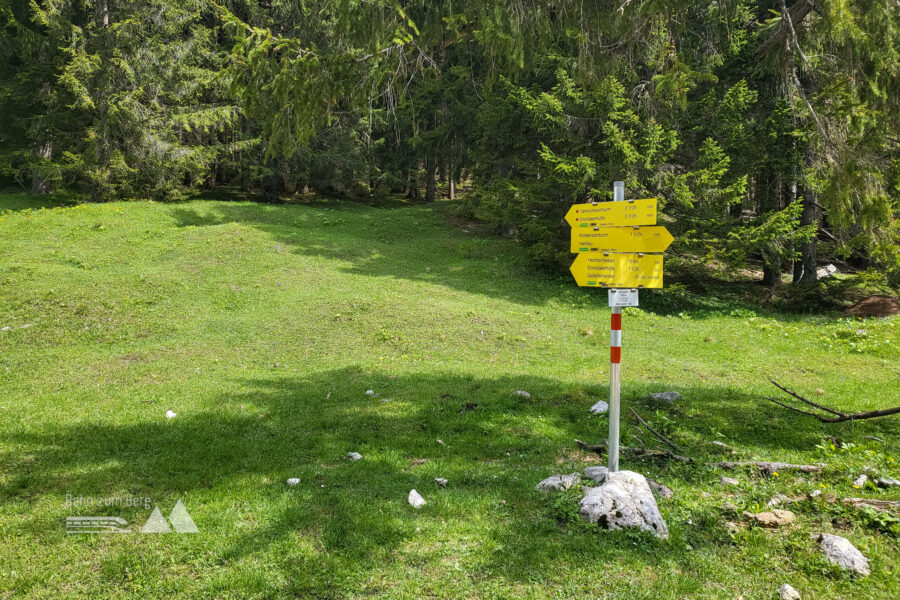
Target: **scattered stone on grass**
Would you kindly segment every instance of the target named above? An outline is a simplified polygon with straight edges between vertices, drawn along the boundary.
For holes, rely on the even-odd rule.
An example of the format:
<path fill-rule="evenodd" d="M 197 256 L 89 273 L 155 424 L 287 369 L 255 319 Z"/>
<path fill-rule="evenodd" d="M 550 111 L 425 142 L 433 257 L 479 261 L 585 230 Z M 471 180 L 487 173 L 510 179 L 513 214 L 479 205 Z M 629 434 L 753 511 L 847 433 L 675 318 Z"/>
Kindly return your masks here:
<path fill-rule="evenodd" d="M 838 271 L 836 266 L 832 264 L 829 264 L 821 268 L 817 269 L 816 273 L 818 279 L 823 279 L 829 277 L 833 275 Z"/>
<path fill-rule="evenodd" d="M 596 483 L 601 484 L 605 482 L 609 472 L 608 468 L 604 466 L 591 466 L 584 469 L 584 476 L 592 480 Z"/>
<path fill-rule="evenodd" d="M 878 487 L 888 488 L 889 487 L 900 487 L 900 480 L 895 479 L 886 477 L 875 479 L 875 482 Z"/>
<path fill-rule="evenodd" d="M 439 445 L 446 446 L 448 445 L 441 439 L 437 439 L 436 441 Z"/>
<path fill-rule="evenodd" d="M 779 492 L 778 491 L 766 504 L 767 507 L 774 507 L 783 504 L 783 503 L 791 501 L 791 498 Z"/>
<path fill-rule="evenodd" d="M 797 590 L 789 584 L 782 584 L 778 589 L 779 598 L 782 600 L 801 600 L 801 597 Z"/>
<path fill-rule="evenodd" d="M 375 391 L 370 389 L 365 392 L 366 395 L 372 397 L 377 397 L 380 395 L 375 392 Z"/>
<path fill-rule="evenodd" d="M 409 504 L 415 508 L 420 508 L 427 504 L 423 497 L 413 488 L 408 495 L 408 500 Z"/>
<path fill-rule="evenodd" d="M 654 393 L 650 394 L 650 398 L 654 400 L 660 401 L 665 403 L 669 405 L 673 405 L 674 403 L 683 399 L 682 395 L 677 392 L 673 391 L 662 392 Z"/>
<path fill-rule="evenodd" d="M 287 485 L 292 487 L 297 485 L 301 482 L 300 478 L 289 478 L 285 481 Z"/>
<path fill-rule="evenodd" d="M 856 488 L 860 488 L 864 487 L 868 480 L 868 476 L 865 474 L 861 474 L 852 482 L 852 486 Z"/>
<path fill-rule="evenodd" d="M 722 442 L 718 440 L 715 440 L 709 443 L 712 443 L 710 444 L 716 446 L 721 449 L 728 452 L 732 452 L 735 450 L 734 449 L 723 442 Z"/>
<path fill-rule="evenodd" d="M 348 452 L 347 457 L 350 461 L 357 461 L 362 459 L 363 457 L 360 453 L 356 452 Z"/>
<path fill-rule="evenodd" d="M 817 498 L 822 495 L 822 491 L 819 489 L 815 489 L 808 494 L 809 499 L 813 499 Z"/>
<path fill-rule="evenodd" d="M 786 510 L 774 509 L 775 510 L 757 513 L 753 513 L 746 511 L 743 513 L 744 517 L 753 520 L 762 527 L 770 528 L 774 528 L 790 524 L 794 522 L 795 518 L 794 514 L 790 511 Z"/>
<path fill-rule="evenodd" d="M 819 549 L 831 563 L 845 569 L 856 573 L 865 576 L 869 575 L 870 571 L 867 558 L 848 540 L 840 536 L 829 534 L 816 534 L 812 537 L 819 543 Z"/>
<path fill-rule="evenodd" d="M 448 483 L 448 480 L 444 478 L 438 477 L 434 479 L 434 480 L 437 485 L 443 487 L 447 487 Z"/>
<path fill-rule="evenodd" d="M 733 462 L 726 461 L 711 463 L 711 466 L 729 469 L 733 469 L 748 466 L 755 466 L 763 473 L 769 475 L 779 472 L 797 470 L 806 473 L 820 472 L 824 465 L 804 465 L 780 462 L 758 461 L 751 461 Z"/>
<path fill-rule="evenodd" d="M 0 327 L 0 331 L 10 331 L 12 328 L 9 326 L 5 326 L 1 328 Z"/>
<path fill-rule="evenodd" d="M 852 506 L 857 508 L 866 507 L 881 511 L 900 511 L 900 501 L 896 500 L 886 500 L 863 498 L 844 498 L 841 503 Z"/>
<path fill-rule="evenodd" d="M 426 463 L 428 459 L 424 458 L 416 458 L 411 460 L 411 465 L 415 466 L 420 465 Z"/>
<path fill-rule="evenodd" d="M 647 479 L 647 482 L 651 489 L 654 495 L 663 498 L 670 498 L 674 496 L 674 492 L 668 487 L 651 479 Z"/>
<path fill-rule="evenodd" d="M 740 485 L 740 481 L 734 478 L 723 476 L 721 479 L 721 483 L 724 485 L 728 485 L 733 486 Z"/>
<path fill-rule="evenodd" d="M 651 532 L 659 538 L 668 538 L 669 534 L 647 481 L 642 475 L 631 471 L 619 471 L 608 474 L 605 484 L 598 487 L 588 488 L 580 504 L 580 516 L 590 523 L 595 523 L 604 528 L 613 530 L 629 528 L 637 528 Z"/>
<path fill-rule="evenodd" d="M 518 390 L 512 393 L 513 396 L 520 397 L 526 399 L 530 399 L 532 395 L 528 392 L 524 390 Z"/>
<path fill-rule="evenodd" d="M 609 406 L 607 402 L 601 400 L 597 402 L 590 408 L 590 412 L 594 414 L 598 414 L 598 415 L 607 413 L 609 409 Z"/>
<path fill-rule="evenodd" d="M 165 412 L 165 417 L 168 419 L 172 419 L 176 417 L 177 415 L 178 414 L 171 410 L 167 410 L 166 414 Z"/>
<path fill-rule="evenodd" d="M 557 474 L 549 477 L 543 480 L 536 485 L 536 489 L 544 491 L 562 491 L 568 489 L 580 481 L 581 476 L 578 472 L 567 474 Z"/>

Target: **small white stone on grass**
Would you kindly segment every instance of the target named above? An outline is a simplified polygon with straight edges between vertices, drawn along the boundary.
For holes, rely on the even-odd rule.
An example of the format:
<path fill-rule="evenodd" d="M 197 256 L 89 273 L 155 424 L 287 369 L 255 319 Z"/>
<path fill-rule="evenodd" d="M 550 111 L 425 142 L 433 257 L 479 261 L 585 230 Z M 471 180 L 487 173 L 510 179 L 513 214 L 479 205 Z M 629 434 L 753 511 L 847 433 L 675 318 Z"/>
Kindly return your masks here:
<path fill-rule="evenodd" d="M 437 439 L 436 442 L 441 445 L 444 446 L 446 446 L 446 444 L 443 440 L 439 439 Z"/>
<path fill-rule="evenodd" d="M 868 480 L 868 476 L 865 474 L 860 474 L 852 483 L 853 486 L 857 488 L 861 488 L 865 486 L 865 485 Z"/>
<path fill-rule="evenodd" d="M 9 326 L 5 326 L 1 328 L 0 327 L 0 331 L 10 331 L 11 329 L 11 327 Z"/>
<path fill-rule="evenodd" d="M 444 478 L 438 477 L 434 479 L 434 480 L 436 484 L 442 487 L 447 487 L 448 483 L 448 480 Z"/>
<path fill-rule="evenodd" d="M 426 501 L 422 497 L 415 489 L 412 489 L 409 494 L 408 499 L 409 504 L 415 508 L 420 508 L 426 505 Z"/>
<path fill-rule="evenodd" d="M 292 487 L 298 485 L 300 482 L 300 478 L 289 478 L 285 481 L 287 485 Z"/>
<path fill-rule="evenodd" d="M 721 479 L 721 483 L 724 485 L 732 485 L 730 486 L 740 485 L 740 481 L 734 478 L 723 476 Z"/>
<path fill-rule="evenodd" d="M 376 397 L 378 397 L 378 394 L 373 390 L 368 390 L 365 392 L 367 396 Z"/>
<path fill-rule="evenodd" d="M 795 588 L 788 584 L 782 584 L 778 589 L 779 598 L 782 600 L 802 600 L 800 595 Z"/>
<path fill-rule="evenodd" d="M 171 410 L 167 410 L 166 414 L 165 412 L 165 417 L 168 419 L 172 419 L 176 417 L 177 415 L 178 414 Z"/>
<path fill-rule="evenodd" d="M 362 459 L 363 458 L 361 454 L 357 452 L 348 452 L 347 456 L 347 460 L 348 459 L 352 461 L 357 461 Z"/>
<path fill-rule="evenodd" d="M 590 412 L 594 414 L 604 414 L 608 412 L 609 406 L 607 402 L 601 400 L 596 403 L 590 408 Z"/>
<path fill-rule="evenodd" d="M 817 538 L 820 550 L 831 563 L 843 568 L 854 572 L 863 576 L 869 575 L 870 571 L 867 558 L 848 540 L 840 536 L 829 534 L 818 534 Z"/>
<path fill-rule="evenodd" d="M 568 489 L 579 482 L 581 475 L 576 472 L 575 473 L 565 474 L 559 474 L 551 476 L 543 480 L 536 485 L 536 490 L 549 491 L 560 491 Z"/>
<path fill-rule="evenodd" d="M 517 390 L 511 395 L 527 399 L 531 399 L 531 394 L 528 392 L 524 390 Z"/>

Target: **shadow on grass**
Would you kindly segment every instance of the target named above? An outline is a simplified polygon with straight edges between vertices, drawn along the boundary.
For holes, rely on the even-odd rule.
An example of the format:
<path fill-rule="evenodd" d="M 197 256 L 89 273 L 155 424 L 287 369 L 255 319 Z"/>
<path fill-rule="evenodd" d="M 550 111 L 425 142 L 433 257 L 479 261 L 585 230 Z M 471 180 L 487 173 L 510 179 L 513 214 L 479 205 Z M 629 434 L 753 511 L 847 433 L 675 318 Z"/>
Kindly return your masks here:
<path fill-rule="evenodd" d="M 724 530 L 703 531 L 671 519 L 672 540 L 660 543 L 644 535 L 638 545 L 629 533 L 594 531 L 578 524 L 574 504 L 561 512 L 556 497 L 534 491 L 535 482 L 553 473 L 575 471 L 604 460 L 574 448 L 573 438 L 596 441 L 605 437 L 606 419 L 589 416 L 586 407 L 605 394 L 602 387 L 577 387 L 555 380 L 523 376 L 480 379 L 443 374 L 399 376 L 350 368 L 302 377 L 274 377 L 233 382 L 242 392 L 198 399 L 198 412 L 183 411 L 176 419 L 115 425 L 107 422 L 44 425 L 28 431 L 10 429 L 0 434 L 7 451 L 0 458 L 8 482 L 0 493 L 3 502 L 29 502 L 41 497 L 64 498 L 66 494 L 101 497 L 123 492 L 146 496 L 167 507 L 184 495 L 202 532 L 220 536 L 212 543 L 217 560 L 227 562 L 297 550 L 285 540 L 306 540 L 312 554 L 278 563 L 293 593 L 345 593 L 394 561 L 431 561 L 417 542 L 419 527 L 429 534 L 439 530 L 448 555 L 469 543 L 488 548 L 470 555 L 466 570 L 514 582 L 552 578 L 566 569 L 598 569 L 598 560 L 681 568 L 690 565 L 690 554 L 675 550 L 688 541 L 696 548 L 730 543 Z M 715 457 L 708 440 L 721 439 L 739 449 L 745 458 L 781 459 L 792 450 L 809 451 L 823 438 L 823 424 L 791 413 L 771 411 L 755 398 L 732 389 L 701 386 L 680 390 L 688 400 L 668 413 L 672 435 L 697 462 L 693 466 L 623 460 L 623 467 L 641 471 L 677 489 L 712 481 L 715 476 L 704 464 Z M 625 388 L 625 402 L 656 422 L 654 407 L 644 397 L 651 387 Z M 869 433 L 897 439 L 891 423 L 858 423 L 854 435 Z M 39 537 L 59 530 L 59 521 L 24 520 L 23 526 Z M 415 487 L 430 503 L 418 513 L 407 505 L 406 495 Z M 227 517 L 240 518 L 236 505 L 255 515 L 254 526 L 241 528 Z M 347 451 L 360 451 L 365 459 L 354 463 L 345 458 Z M 530 391 L 531 400 L 512 395 L 518 388 Z M 434 483 L 435 476 L 450 480 L 445 490 Z M 290 476 L 302 481 L 292 489 L 283 483 Z M 626 422 L 625 443 L 635 431 Z M 672 510 L 671 500 L 663 500 L 663 512 Z"/>
<path fill-rule="evenodd" d="M 7 211 L 12 211 L 33 210 L 72 206 L 79 204 L 82 200 L 81 196 L 74 194 L 33 195 L 24 193 L 0 193 L 0 213 Z"/>

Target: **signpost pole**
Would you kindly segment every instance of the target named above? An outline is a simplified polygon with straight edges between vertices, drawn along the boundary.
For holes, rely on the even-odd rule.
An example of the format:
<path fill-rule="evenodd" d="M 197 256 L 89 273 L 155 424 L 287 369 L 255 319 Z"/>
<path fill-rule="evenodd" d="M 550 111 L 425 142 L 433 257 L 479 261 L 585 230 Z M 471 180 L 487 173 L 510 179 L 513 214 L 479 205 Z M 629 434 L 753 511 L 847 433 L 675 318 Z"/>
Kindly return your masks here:
<path fill-rule="evenodd" d="M 612 307 L 611 312 L 610 376 L 609 428 L 608 451 L 608 468 L 610 472 L 618 472 L 619 452 L 620 391 L 621 330 L 621 307 Z M 613 184 L 613 201 L 624 201 L 624 182 L 616 180 Z"/>

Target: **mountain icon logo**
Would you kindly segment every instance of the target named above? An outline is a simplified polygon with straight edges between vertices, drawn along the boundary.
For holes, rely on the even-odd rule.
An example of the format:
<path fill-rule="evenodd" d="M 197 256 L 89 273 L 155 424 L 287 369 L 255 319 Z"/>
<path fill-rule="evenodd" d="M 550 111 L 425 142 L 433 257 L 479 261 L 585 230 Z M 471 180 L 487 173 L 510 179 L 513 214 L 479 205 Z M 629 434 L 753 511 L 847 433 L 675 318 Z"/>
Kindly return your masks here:
<path fill-rule="evenodd" d="M 142 533 L 172 533 L 173 531 L 177 533 L 198 533 L 199 530 L 180 498 L 166 520 L 156 505 L 151 515 L 141 530 Z"/>

